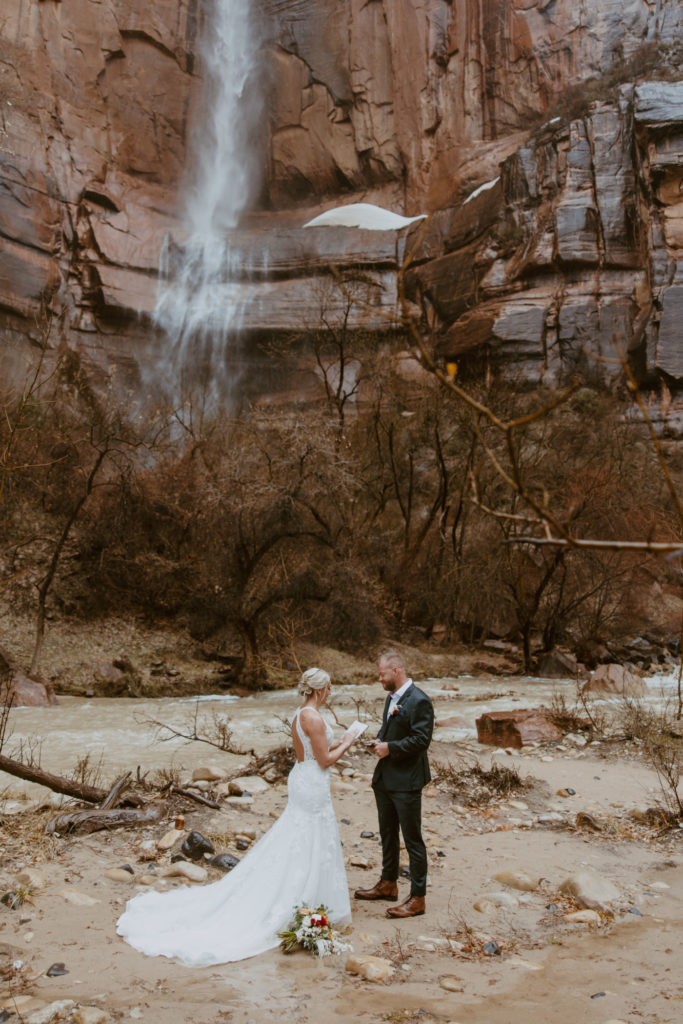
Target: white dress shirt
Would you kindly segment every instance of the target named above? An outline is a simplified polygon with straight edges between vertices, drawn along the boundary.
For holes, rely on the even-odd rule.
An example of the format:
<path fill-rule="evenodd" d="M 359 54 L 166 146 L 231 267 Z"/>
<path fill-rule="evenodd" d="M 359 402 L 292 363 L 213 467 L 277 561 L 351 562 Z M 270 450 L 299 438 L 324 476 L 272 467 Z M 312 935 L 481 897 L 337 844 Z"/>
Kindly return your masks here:
<path fill-rule="evenodd" d="M 401 688 L 392 693 L 390 699 L 389 713 L 390 715 L 393 708 L 413 684 L 413 680 L 409 678 Z"/>

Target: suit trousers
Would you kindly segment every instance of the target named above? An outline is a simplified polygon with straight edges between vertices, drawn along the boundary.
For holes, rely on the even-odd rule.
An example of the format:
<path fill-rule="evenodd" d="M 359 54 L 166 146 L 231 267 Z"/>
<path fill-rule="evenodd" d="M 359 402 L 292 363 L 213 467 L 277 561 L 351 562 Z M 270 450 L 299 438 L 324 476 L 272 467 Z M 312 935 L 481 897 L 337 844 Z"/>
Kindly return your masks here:
<path fill-rule="evenodd" d="M 426 892 L 427 872 L 427 858 L 426 849 L 421 832 L 421 790 L 407 791 L 387 790 L 380 781 L 373 786 L 377 806 L 379 827 L 383 853 L 382 880 L 397 881 L 399 872 L 399 827 L 409 858 L 411 887 L 410 896 L 424 896 Z"/>

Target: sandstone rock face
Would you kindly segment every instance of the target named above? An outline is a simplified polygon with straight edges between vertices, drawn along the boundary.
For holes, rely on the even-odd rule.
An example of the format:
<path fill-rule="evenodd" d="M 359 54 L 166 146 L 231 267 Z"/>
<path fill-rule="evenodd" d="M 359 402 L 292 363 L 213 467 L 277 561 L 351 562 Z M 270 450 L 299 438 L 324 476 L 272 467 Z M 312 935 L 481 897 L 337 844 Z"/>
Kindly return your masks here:
<path fill-rule="evenodd" d="M 307 329 L 321 318 L 321 269 L 331 264 L 367 270 L 371 300 L 354 305 L 350 329 L 384 333 L 391 329 L 385 314 L 396 307 L 395 273 L 419 229 L 387 234 L 349 229 L 301 229 L 312 214 L 342 201 L 376 201 L 406 214 L 435 213 L 414 261 L 410 294 L 432 315 L 445 359 L 490 361 L 521 381 L 554 383 L 576 370 L 607 373 L 594 357 L 634 352 L 641 367 L 675 380 L 683 376 L 678 327 L 683 310 L 682 85 L 674 81 L 644 81 L 644 75 L 682 35 L 681 3 L 598 0 L 584 9 L 571 1 L 425 0 L 419 4 L 372 0 L 261 0 L 254 6 L 266 37 L 267 121 L 255 131 L 264 169 L 261 205 L 231 242 L 239 257 L 221 295 L 229 303 L 240 290 L 247 336 Z M 159 358 L 168 342 L 149 319 L 156 302 L 158 270 L 167 235 L 182 248 L 183 189 L 197 146 L 189 128 L 203 123 L 200 39 L 212 7 L 204 0 L 75 0 L 69 4 L 6 0 L 0 25 L 0 318 L 3 365 L 10 377 L 22 375 L 28 341 L 42 332 L 41 310 L 52 311 L 51 342 L 63 340 L 82 354 L 92 375 L 106 378 L 115 366 L 135 383 L 141 362 Z M 611 72 L 617 64 L 624 82 L 632 69 L 641 84 L 596 90 L 601 101 L 534 128 L 568 90 Z M 294 366 L 289 387 L 306 389 Z M 243 357 L 258 361 L 255 345 Z M 275 387 L 261 372 L 262 389 Z"/>

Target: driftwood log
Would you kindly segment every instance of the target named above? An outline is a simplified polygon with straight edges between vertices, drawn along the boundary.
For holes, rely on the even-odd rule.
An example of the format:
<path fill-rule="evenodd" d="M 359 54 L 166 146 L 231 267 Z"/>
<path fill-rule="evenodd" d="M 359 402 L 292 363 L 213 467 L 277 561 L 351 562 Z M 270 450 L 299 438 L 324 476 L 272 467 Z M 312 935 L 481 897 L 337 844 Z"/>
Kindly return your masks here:
<path fill-rule="evenodd" d="M 167 814 L 167 805 L 160 801 L 149 803 L 140 808 L 92 808 L 61 815 L 49 822 L 45 832 L 61 835 L 88 834 L 96 831 L 123 827 L 156 824 Z"/>
<path fill-rule="evenodd" d="M 30 766 L 0 754 L 0 770 L 24 780 L 44 786 L 56 792 L 93 804 L 101 804 L 107 797 L 107 791 L 98 788 L 90 785 L 49 773 L 38 767 Z"/>

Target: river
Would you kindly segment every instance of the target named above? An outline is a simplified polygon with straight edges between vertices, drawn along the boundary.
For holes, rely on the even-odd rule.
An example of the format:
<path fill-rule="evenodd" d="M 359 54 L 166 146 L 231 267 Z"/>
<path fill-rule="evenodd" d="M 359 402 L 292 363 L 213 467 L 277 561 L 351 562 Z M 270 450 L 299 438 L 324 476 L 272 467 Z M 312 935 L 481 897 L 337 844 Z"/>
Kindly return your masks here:
<path fill-rule="evenodd" d="M 124 770 L 176 767 L 183 773 L 206 762 L 232 770 L 250 759 L 224 753 L 205 744 L 172 737 L 169 731 L 154 723 L 162 723 L 180 732 L 192 732 L 196 723 L 198 733 L 212 733 L 215 718 L 228 720 L 234 746 L 262 754 L 288 740 L 287 723 L 300 700 L 295 689 L 259 693 L 242 698 L 222 695 L 185 698 L 136 699 L 59 697 L 59 704 L 51 708 L 20 708 L 12 710 L 3 753 L 15 756 L 20 745 L 40 751 L 40 762 L 45 771 L 68 775 L 86 754 L 91 765 L 101 766 L 99 784 L 104 785 Z M 576 682 L 571 679 L 550 680 L 524 676 L 491 677 L 461 676 L 454 678 L 420 680 L 420 686 L 434 699 L 437 722 L 457 716 L 465 721 L 454 727 L 436 727 L 434 739 L 443 742 L 476 741 L 476 718 L 488 711 L 549 705 L 555 695 L 563 695 L 569 705 L 576 697 Z M 372 724 L 379 721 L 384 695 L 379 684 L 336 685 L 331 706 L 344 727 L 357 717 Z M 11 811 L 28 798 L 45 798 L 47 791 L 0 772 L 0 810 Z M 649 677 L 649 701 L 660 704 L 675 697 L 676 675 Z M 330 711 L 325 712 L 331 725 L 340 731 Z"/>

